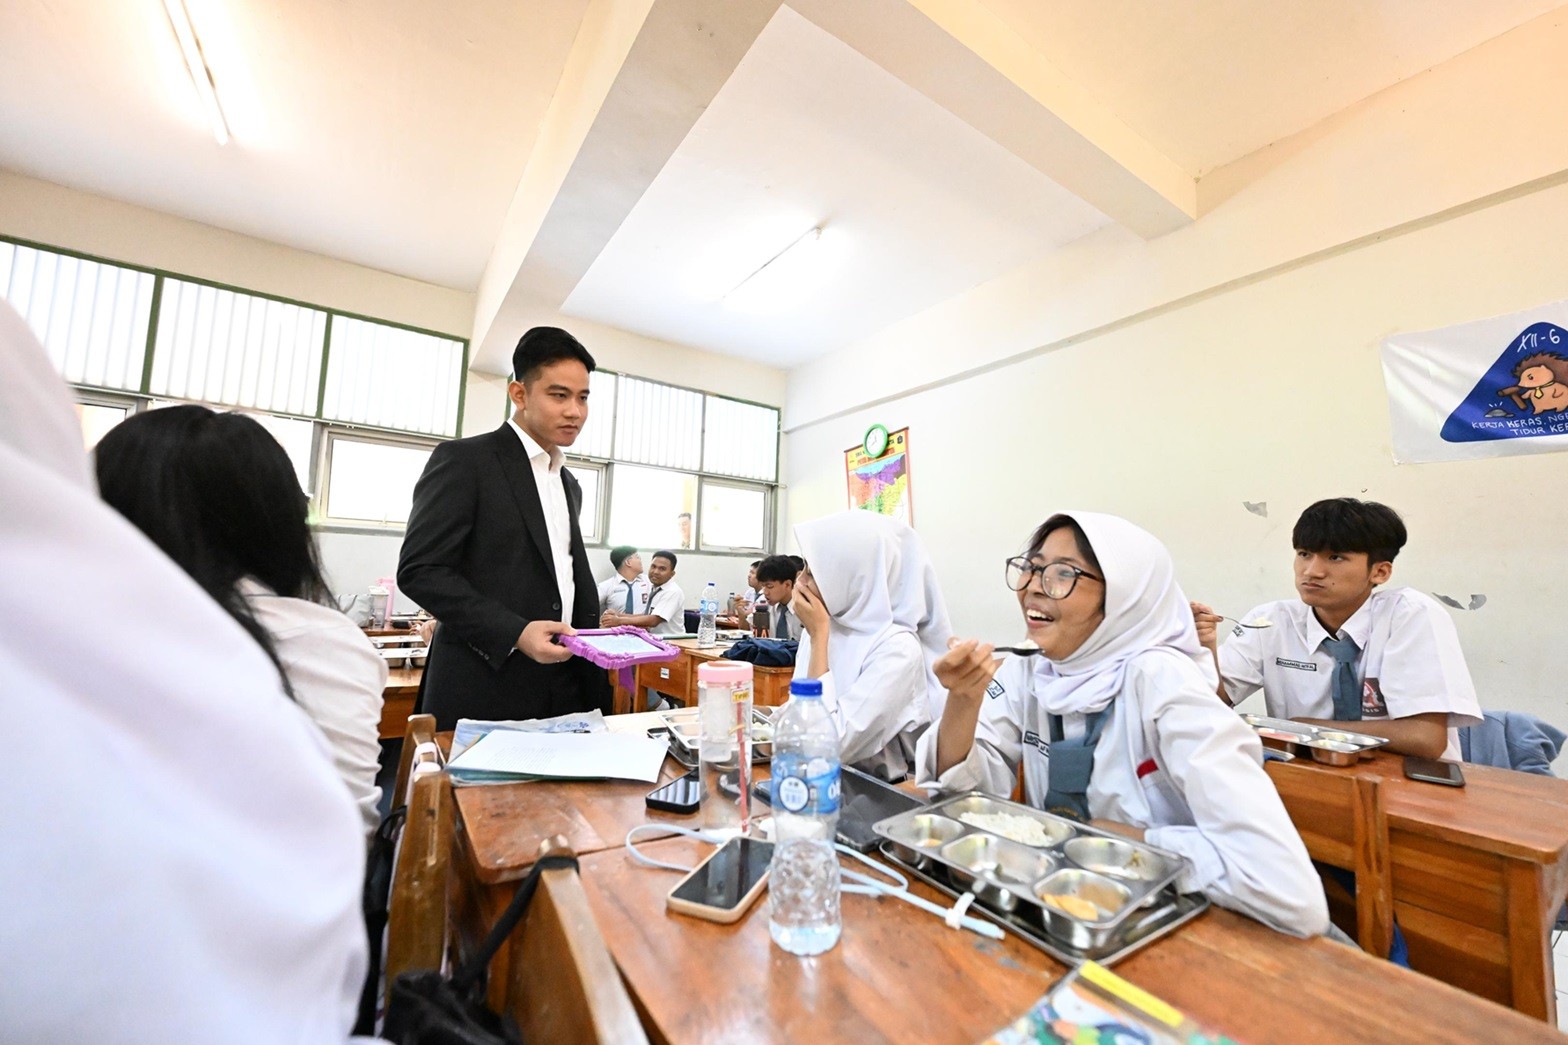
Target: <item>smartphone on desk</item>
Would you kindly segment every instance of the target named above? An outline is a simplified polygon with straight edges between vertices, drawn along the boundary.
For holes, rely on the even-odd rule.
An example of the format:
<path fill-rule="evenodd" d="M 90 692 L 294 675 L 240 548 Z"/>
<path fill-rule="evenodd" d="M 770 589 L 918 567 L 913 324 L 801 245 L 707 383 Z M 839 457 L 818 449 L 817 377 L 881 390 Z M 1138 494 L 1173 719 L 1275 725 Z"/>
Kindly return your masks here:
<path fill-rule="evenodd" d="M 1462 787 L 1466 784 L 1459 763 L 1407 755 L 1404 760 L 1404 776 L 1414 780 L 1454 787 Z"/>
<path fill-rule="evenodd" d="M 737 837 L 731 839 L 711 854 L 667 895 L 667 906 L 673 911 L 724 924 L 736 922 L 760 895 L 765 884 L 773 852 L 773 843 L 751 837 Z"/>
<path fill-rule="evenodd" d="M 645 803 L 648 809 L 680 814 L 688 814 L 696 812 L 700 808 L 701 792 L 699 774 L 697 770 L 692 771 L 648 793 L 645 798 Z"/>

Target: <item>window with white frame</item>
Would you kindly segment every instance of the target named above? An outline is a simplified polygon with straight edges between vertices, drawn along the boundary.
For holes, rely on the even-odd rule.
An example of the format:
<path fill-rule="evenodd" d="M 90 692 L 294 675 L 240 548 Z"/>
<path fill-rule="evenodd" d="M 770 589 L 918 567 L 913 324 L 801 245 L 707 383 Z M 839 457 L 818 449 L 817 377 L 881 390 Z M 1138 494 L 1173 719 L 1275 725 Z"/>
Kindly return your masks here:
<path fill-rule="evenodd" d="M 430 457 L 433 447 L 409 441 L 395 441 L 389 437 L 364 437 L 330 430 L 325 441 L 323 494 L 318 498 L 321 522 L 351 526 L 400 527 L 408 522 L 414 487 Z"/>

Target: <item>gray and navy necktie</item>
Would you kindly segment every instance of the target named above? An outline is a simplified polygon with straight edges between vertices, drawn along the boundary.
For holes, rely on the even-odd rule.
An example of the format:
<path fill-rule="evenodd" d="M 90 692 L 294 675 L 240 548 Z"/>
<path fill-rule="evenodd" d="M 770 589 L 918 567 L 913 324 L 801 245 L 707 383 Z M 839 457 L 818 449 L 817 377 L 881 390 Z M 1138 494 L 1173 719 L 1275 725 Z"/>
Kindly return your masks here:
<path fill-rule="evenodd" d="M 1331 690 L 1335 721 L 1358 721 L 1362 719 L 1361 685 L 1356 675 L 1355 662 L 1361 651 L 1355 641 L 1347 636 L 1343 638 L 1325 638 L 1320 646 L 1329 653 L 1335 662 L 1331 681 Z"/>
<path fill-rule="evenodd" d="M 634 601 L 634 582 L 630 580 L 625 581 L 627 588 L 624 609 L 623 613 L 630 614 L 635 610 Z"/>
<path fill-rule="evenodd" d="M 773 637 L 784 639 L 788 639 L 788 629 L 786 620 L 787 608 L 782 605 L 775 608 L 776 613 L 773 631 Z"/>

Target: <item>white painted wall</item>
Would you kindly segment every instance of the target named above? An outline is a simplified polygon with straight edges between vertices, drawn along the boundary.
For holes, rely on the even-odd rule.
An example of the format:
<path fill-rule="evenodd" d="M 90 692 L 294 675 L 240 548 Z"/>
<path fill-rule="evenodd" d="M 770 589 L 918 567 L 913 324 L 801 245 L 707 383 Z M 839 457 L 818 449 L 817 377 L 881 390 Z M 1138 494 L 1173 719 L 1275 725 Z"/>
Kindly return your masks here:
<path fill-rule="evenodd" d="M 792 431 L 788 439 L 791 523 L 841 509 L 846 500 L 842 452 L 873 422 L 911 429 L 914 518 L 936 561 L 958 633 L 1000 639 L 1019 635 L 1016 604 L 1001 580 L 1003 561 L 1053 509 L 1072 507 L 1122 513 L 1167 542 L 1187 593 L 1238 617 L 1258 601 L 1292 596 L 1290 529 L 1299 510 L 1318 498 L 1347 495 L 1385 501 L 1404 514 L 1412 536 L 1395 569 L 1394 582 L 1457 597 L 1486 594 L 1484 608 L 1453 614 L 1484 707 L 1526 710 L 1568 727 L 1568 644 L 1562 641 L 1561 579 L 1568 577 L 1568 497 L 1563 458 L 1550 455 L 1447 464 L 1393 466 L 1377 342 L 1392 331 L 1433 328 L 1568 297 L 1568 186 L 1556 185 L 1294 268 L 1091 336 L 1064 348 Z M 1242 501 L 1268 502 L 1268 519 L 1246 512 Z"/>

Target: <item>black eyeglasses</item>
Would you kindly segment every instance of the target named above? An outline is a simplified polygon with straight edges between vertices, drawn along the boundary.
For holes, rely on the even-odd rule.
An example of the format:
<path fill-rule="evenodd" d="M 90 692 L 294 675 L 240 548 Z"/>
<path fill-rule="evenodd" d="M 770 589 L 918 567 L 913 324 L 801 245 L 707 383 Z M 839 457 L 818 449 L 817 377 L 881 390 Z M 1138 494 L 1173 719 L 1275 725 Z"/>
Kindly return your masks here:
<path fill-rule="evenodd" d="M 1034 576 L 1039 574 L 1043 592 L 1046 597 L 1055 600 L 1066 599 L 1073 591 L 1079 578 L 1084 577 L 1104 583 L 1103 579 L 1069 564 L 1060 562 L 1042 565 L 1020 556 L 1006 559 L 1006 581 L 1013 591 L 1022 591 L 1028 588 Z"/>

